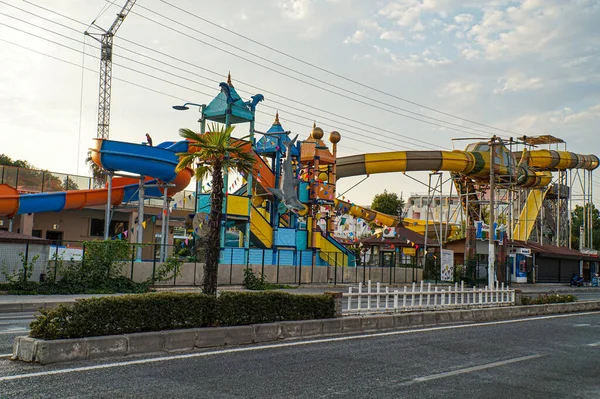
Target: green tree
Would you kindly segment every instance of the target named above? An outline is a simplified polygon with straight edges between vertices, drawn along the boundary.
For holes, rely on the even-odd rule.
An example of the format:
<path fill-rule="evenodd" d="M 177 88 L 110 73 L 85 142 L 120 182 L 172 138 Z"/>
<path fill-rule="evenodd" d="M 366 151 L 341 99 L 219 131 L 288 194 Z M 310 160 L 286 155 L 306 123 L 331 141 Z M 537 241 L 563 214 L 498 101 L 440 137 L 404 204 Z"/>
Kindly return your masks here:
<path fill-rule="evenodd" d="M 403 212 L 403 209 L 405 205 L 405 201 L 395 193 L 390 193 L 385 190 L 383 191 L 385 192 L 375 195 L 371 205 L 371 209 L 385 214 L 401 217 Z"/>
<path fill-rule="evenodd" d="M 571 244 L 573 249 L 579 249 L 580 237 L 580 227 L 583 226 L 584 216 L 584 207 L 577 205 L 572 212 L 571 233 Z M 594 204 L 585 204 L 585 214 L 589 215 L 590 207 L 591 205 L 592 233 L 593 244 L 591 245 L 592 249 L 600 249 L 600 213 Z M 589 243 L 587 243 L 586 247 L 590 247 Z"/>
<path fill-rule="evenodd" d="M 251 171 L 254 160 L 253 156 L 243 148 L 244 142 L 231 139 L 231 134 L 235 127 L 220 127 L 214 124 L 206 134 L 199 134 L 189 129 L 180 129 L 179 133 L 181 137 L 191 141 L 187 152 L 178 154 L 180 160 L 176 171 L 180 171 L 187 167 L 195 168 L 196 179 L 203 179 L 211 175 L 211 209 L 208 222 L 208 235 L 205 242 L 206 260 L 204 270 L 203 293 L 216 296 L 217 288 L 218 267 L 220 254 L 220 231 L 223 214 L 222 210 L 225 194 L 224 187 L 223 172 L 227 173 L 231 171 L 248 175 Z"/>
<path fill-rule="evenodd" d="M 0 154 L 0 165 L 19 167 L 30 169 L 33 169 L 33 166 L 26 161 L 20 160 L 14 160 L 14 161 L 8 156 L 4 154 Z"/>

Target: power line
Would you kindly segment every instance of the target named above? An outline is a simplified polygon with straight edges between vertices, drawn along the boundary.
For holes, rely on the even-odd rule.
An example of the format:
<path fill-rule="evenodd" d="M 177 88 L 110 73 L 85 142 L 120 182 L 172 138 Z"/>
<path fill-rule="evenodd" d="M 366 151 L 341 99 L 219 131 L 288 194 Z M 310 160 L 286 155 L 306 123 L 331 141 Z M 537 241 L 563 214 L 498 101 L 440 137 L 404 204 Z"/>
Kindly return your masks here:
<path fill-rule="evenodd" d="M 395 115 L 440 127 L 450 130 L 458 131 L 470 135 L 475 135 L 475 133 L 457 129 L 408 115 L 375 105 L 357 98 L 334 91 L 273 68 L 267 65 L 256 62 L 240 55 L 195 37 L 137 12 L 130 12 L 153 23 L 180 34 L 220 51 L 261 67 L 265 69 L 323 91 L 336 95 L 366 106 L 384 111 Z M 268 60 L 239 47 L 223 41 L 208 34 L 148 8 L 141 5 L 137 7 L 159 16 L 175 24 L 179 25 L 217 41 L 249 55 L 279 67 L 316 81 L 320 83 L 388 107 L 394 108 L 417 116 L 464 129 L 468 129 L 488 135 L 492 135 L 493 133 L 470 127 L 457 124 L 425 115 L 399 107 L 368 97 L 361 94 L 341 87 L 285 66 L 272 60 Z"/>
<path fill-rule="evenodd" d="M 510 131 L 464 118 L 429 107 L 398 96 L 360 82 L 301 59 L 283 51 L 270 46 L 244 35 L 220 25 L 189 11 L 175 5 L 164 0 L 160 0 L 161 2 L 218 28 L 277 53 L 291 59 L 331 75 L 381 94 L 425 109 L 461 120 L 484 127 L 508 133 L 514 135 L 519 135 Z"/>
<path fill-rule="evenodd" d="M 200 85 L 211 89 L 214 87 L 203 83 L 160 69 L 134 59 L 122 55 L 120 56 L 124 59 L 156 70 Z M 412 141 L 423 143 L 432 149 L 437 149 L 440 147 L 430 143 L 397 133 L 391 132 L 381 128 L 375 127 L 360 121 L 346 118 L 347 119 L 372 128 L 389 132 L 406 138 Z M 46 31 L 57 35 L 67 39 L 79 42 L 79 41 L 73 38 L 43 27 L 18 18 L 4 13 L 0 13 L 1 14 Z M 366 130 L 362 128 L 354 126 L 344 122 L 337 121 L 325 116 L 312 114 L 321 119 L 329 120 L 333 122 L 354 128 L 363 130 L 368 133 L 377 134 L 397 141 L 397 137 L 391 137 L 378 133 Z M 127 48 L 120 47 L 137 55 L 148 58 L 173 68 L 178 69 L 187 73 L 191 73 L 191 72 L 165 62 Z M 48 21 L 79 33 L 75 28 L 50 20 Z M 303 110 L 289 105 L 273 101 L 273 102 L 302 112 Z M 126 40 L 126 41 L 152 51 L 149 47 L 138 44 L 132 41 Z M 314 120 L 314 118 L 309 118 L 290 112 L 290 114 L 309 120 Z M 397 145 L 397 143 L 389 142 L 390 141 L 380 140 L 384 143 L 393 145 Z M 266 106 L 275 110 L 280 109 L 286 109 L 281 107 L 272 107 Z M 301 102 L 300 104 L 316 109 L 317 108 Z M 344 129 L 349 133 L 359 135 L 359 133 L 354 132 Z M 46 19 L 33 13 L 30 14 L 42 19 Z M 209 81 L 210 79 L 200 75 L 194 74 Z M 217 75 L 221 75 L 219 73 L 209 70 L 208 71 Z M 345 118 L 344 116 L 333 114 L 340 117 Z M 422 145 L 417 145 L 420 147 L 427 148 Z M 28 33 L 28 32 L 20 30 L 24 33 Z M 404 142 L 406 144 L 410 145 L 410 143 Z M 181 62 L 188 63 L 182 60 Z M 18 30 L 18 28 L 12 28 Z"/>
<path fill-rule="evenodd" d="M 202 92 L 161 78 L 129 67 L 124 65 L 115 63 L 117 65 L 121 67 L 157 80 L 197 93 L 208 96 L 212 94 Z M 70 61 L 35 50 L 3 39 L 0 39 L 2 41 L 47 57 L 81 68 L 82 66 Z M 22 30 L 2 23 L 0 23 L 2 25 L 30 35 L 76 52 L 82 53 L 84 52 L 52 40 Z M 176 96 L 140 85 L 124 79 L 115 77 L 114 79 L 141 88 L 185 102 L 187 100 Z M 285 119 L 292 123 L 311 128 L 313 126 L 308 125 L 286 118 Z M 342 147 L 354 150 L 360 153 L 364 151 L 344 144 Z M 370 145 L 374 144 L 367 142 L 351 138 L 348 139 Z M 85 67 L 84 70 L 96 73 L 93 69 Z M 270 114 L 263 111 L 256 111 L 266 115 L 273 116 Z M 99 58 L 90 54 L 85 55 L 97 59 Z"/>

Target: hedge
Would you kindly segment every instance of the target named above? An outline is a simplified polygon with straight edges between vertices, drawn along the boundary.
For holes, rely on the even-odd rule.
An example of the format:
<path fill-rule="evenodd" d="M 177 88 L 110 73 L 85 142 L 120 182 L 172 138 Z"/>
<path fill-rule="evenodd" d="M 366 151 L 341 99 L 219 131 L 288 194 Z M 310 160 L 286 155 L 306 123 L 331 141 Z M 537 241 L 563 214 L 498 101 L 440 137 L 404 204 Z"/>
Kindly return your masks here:
<path fill-rule="evenodd" d="M 566 303 L 573 302 L 577 301 L 577 297 L 570 294 L 565 295 L 557 294 L 540 294 L 537 298 L 533 298 L 525 296 L 521 298 L 521 304 L 524 305 L 548 304 L 557 303 Z"/>
<path fill-rule="evenodd" d="M 300 295 L 278 292 L 232 293 L 221 293 L 218 298 L 196 293 L 159 293 L 85 299 L 78 300 L 73 305 L 61 305 L 52 309 L 42 309 L 31 324 L 30 337 L 51 340 L 177 329 L 241 325 L 282 321 L 330 318 L 334 317 L 334 299 L 328 295 Z"/>

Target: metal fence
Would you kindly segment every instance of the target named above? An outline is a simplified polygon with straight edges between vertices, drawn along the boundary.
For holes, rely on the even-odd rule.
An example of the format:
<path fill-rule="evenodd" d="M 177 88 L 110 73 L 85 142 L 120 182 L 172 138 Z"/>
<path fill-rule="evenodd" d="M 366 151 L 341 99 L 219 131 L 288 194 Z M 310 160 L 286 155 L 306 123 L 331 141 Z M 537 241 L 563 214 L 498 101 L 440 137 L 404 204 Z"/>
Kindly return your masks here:
<path fill-rule="evenodd" d="M 515 292 L 502 284 L 497 283 L 492 287 L 485 286 L 482 290 L 475 287 L 469 288 L 462 282 L 446 287 L 432 287 L 430 283 L 425 286 L 422 280 L 418 287 L 414 282 L 409 290 L 405 285 L 402 290 L 395 289 L 391 290 L 387 287 L 383 288 L 380 283 L 376 283 L 376 290 L 372 289 L 372 282 L 367 281 L 367 290 L 363 292 L 363 284 L 359 283 L 357 291 L 354 291 L 353 287 L 349 287 L 348 292 L 343 294 L 345 302 L 344 314 L 382 313 L 389 312 L 398 312 L 416 310 L 454 309 L 474 307 L 490 307 L 514 305 L 515 301 Z"/>
<path fill-rule="evenodd" d="M 352 284 L 374 280 L 390 284 L 415 282 L 423 279 L 423 269 L 416 263 L 396 265 L 392 266 L 370 262 L 364 266 L 349 265 L 341 260 L 348 260 L 339 252 L 314 252 L 310 250 L 278 250 L 251 248 L 243 257 L 226 247 L 221 253 L 218 285 L 242 285 L 248 269 L 269 283 L 297 285 L 308 284 Z M 138 282 L 150 280 L 157 285 L 190 286 L 198 286 L 202 284 L 205 259 L 204 250 L 195 250 L 193 245 L 178 241 L 177 245 L 143 244 L 129 244 L 128 255 L 118 260 L 120 273 Z M 79 241 L 26 241 L 28 242 L 0 244 L 0 263 L 3 267 L 3 271 L 0 275 L 0 282 L 5 282 L 25 270 L 29 272 L 28 281 L 59 280 L 65 267 L 77 267 L 85 270 L 86 263 L 91 262 L 89 244 Z M 165 281 L 160 281 L 157 277 L 165 261 L 175 263 L 176 273 Z"/>

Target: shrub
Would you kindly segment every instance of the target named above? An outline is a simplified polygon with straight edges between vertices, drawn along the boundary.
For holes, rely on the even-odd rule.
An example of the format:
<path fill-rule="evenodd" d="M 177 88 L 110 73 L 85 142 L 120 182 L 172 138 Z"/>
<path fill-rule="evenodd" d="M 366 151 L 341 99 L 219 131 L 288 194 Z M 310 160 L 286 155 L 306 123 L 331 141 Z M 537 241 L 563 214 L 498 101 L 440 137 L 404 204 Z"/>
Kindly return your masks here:
<path fill-rule="evenodd" d="M 219 296 L 218 305 L 219 324 L 228 326 L 275 322 L 291 320 L 321 319 L 334 317 L 334 299 L 329 295 L 300 295 L 281 292 L 262 292 L 258 293 L 248 292 L 224 292 Z"/>
<path fill-rule="evenodd" d="M 56 308 L 41 310 L 30 326 L 30 337 L 50 340 L 176 329 L 205 327 L 222 325 L 226 326 L 294 320 L 317 319 L 334 317 L 334 299 L 327 295 L 299 295 L 277 292 L 243 293 L 227 293 L 221 294 L 218 298 L 198 293 L 160 293 L 84 299 L 76 301 L 74 305 L 62 305 Z"/>
<path fill-rule="evenodd" d="M 63 305 L 53 309 L 43 309 L 31 324 L 30 336 L 35 338 L 52 339 L 75 338 L 94 336 L 187 328 L 204 327 L 213 324 L 215 319 L 216 299 L 210 296 L 194 293 L 177 294 L 173 293 L 159 293 L 155 294 L 130 295 L 115 297 L 94 298 L 81 300 L 72 305 Z"/>
<path fill-rule="evenodd" d="M 540 295 L 536 298 L 528 297 L 522 297 L 521 301 L 522 305 L 550 304 L 553 303 L 565 303 L 574 302 L 578 299 L 576 297 L 570 294 L 565 295 L 557 294 L 549 294 Z"/>
<path fill-rule="evenodd" d="M 281 284 L 276 284 L 270 283 L 266 280 L 266 276 L 261 272 L 258 277 L 254 273 L 249 267 L 244 270 L 244 279 L 242 284 L 246 289 L 253 290 L 263 290 L 284 289 L 288 289 L 297 288 L 297 286 L 292 286 Z"/>

